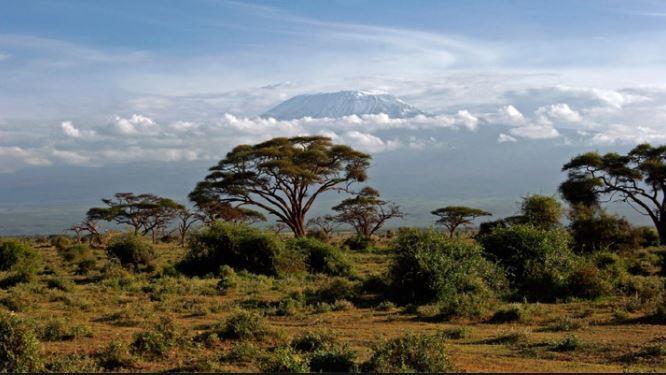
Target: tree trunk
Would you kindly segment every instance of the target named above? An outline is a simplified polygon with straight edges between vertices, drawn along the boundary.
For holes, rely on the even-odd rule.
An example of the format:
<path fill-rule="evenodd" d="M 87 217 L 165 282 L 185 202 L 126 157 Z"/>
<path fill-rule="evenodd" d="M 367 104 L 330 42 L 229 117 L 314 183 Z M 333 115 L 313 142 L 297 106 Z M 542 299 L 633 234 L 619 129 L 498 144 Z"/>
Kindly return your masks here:
<path fill-rule="evenodd" d="M 666 217 L 665 217 L 656 223 L 656 225 L 660 241 L 660 245 L 666 245 Z"/>

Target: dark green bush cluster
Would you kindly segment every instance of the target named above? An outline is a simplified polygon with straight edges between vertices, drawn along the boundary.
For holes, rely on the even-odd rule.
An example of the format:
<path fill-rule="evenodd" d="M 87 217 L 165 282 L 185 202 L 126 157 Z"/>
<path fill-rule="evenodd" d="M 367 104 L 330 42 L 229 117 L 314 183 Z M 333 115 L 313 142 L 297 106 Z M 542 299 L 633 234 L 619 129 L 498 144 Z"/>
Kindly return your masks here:
<path fill-rule="evenodd" d="M 316 273 L 322 273 L 334 276 L 344 276 L 350 274 L 351 266 L 339 249 L 313 238 L 296 238 L 288 241 L 287 246 L 294 252 L 301 254 L 307 266 L 309 272 Z"/>
<path fill-rule="evenodd" d="M 291 347 L 295 352 L 303 354 L 307 362 L 311 372 L 324 372 L 328 373 L 333 372 L 355 372 L 357 368 L 355 360 L 357 354 L 346 345 L 340 345 L 332 333 L 323 331 L 325 332 L 307 332 L 292 340 Z"/>
<path fill-rule="evenodd" d="M 378 345 L 375 349 L 371 357 L 363 366 L 363 371 L 374 372 L 390 373 L 409 372 L 426 372 L 435 373 L 455 371 L 445 347 L 443 338 L 437 335 L 415 334 L 410 333 L 404 336 L 389 340 Z"/>
<path fill-rule="evenodd" d="M 565 231 L 558 229 L 546 229 L 527 224 L 521 224 L 503 228 L 496 228 L 489 234 L 480 237 L 486 255 L 503 266 L 512 286 L 520 297 L 536 300 L 553 300 L 566 294 L 568 277 L 569 273 L 573 270 L 576 257 L 569 248 L 570 238 Z"/>
<path fill-rule="evenodd" d="M 583 207 L 579 207 L 573 211 L 572 218 L 569 228 L 573 241 L 572 245 L 574 250 L 579 253 L 587 253 L 607 249 L 614 251 L 629 248 L 634 248 L 640 245 L 641 239 L 641 233 L 633 229 L 629 222 L 625 219 L 598 209 Z"/>
<path fill-rule="evenodd" d="M 362 251 L 367 250 L 373 245 L 373 239 L 368 237 L 357 235 L 348 238 L 343 242 L 343 246 L 345 246 L 352 250 L 358 251 Z"/>
<path fill-rule="evenodd" d="M 245 225 L 230 223 L 218 222 L 192 235 L 190 239 L 190 249 L 184 260 L 179 264 L 179 268 L 186 273 L 195 275 L 218 274 L 221 266 L 228 265 L 237 270 L 246 270 L 253 273 L 272 275 L 277 275 L 282 272 L 295 271 L 302 271 L 305 267 L 303 261 L 296 255 L 288 251 L 284 244 L 274 233 L 262 231 Z"/>
<path fill-rule="evenodd" d="M 505 284 L 503 276 L 493 264 L 484 258 L 481 247 L 475 243 L 462 240 L 453 240 L 440 233 L 432 231 L 401 230 L 394 242 L 396 254 L 389 273 L 389 287 L 390 297 L 398 303 L 405 304 L 441 303 L 444 315 L 456 315 L 477 316 L 483 314 L 497 297 L 496 291 L 503 291 Z"/>
<path fill-rule="evenodd" d="M 225 322 L 220 333 L 221 337 L 229 339 L 243 339 L 243 340 L 260 338 L 268 333 L 265 321 L 262 315 L 251 311 L 241 310 L 231 315 Z"/>
<path fill-rule="evenodd" d="M 182 335 L 170 318 L 164 317 L 153 327 L 153 329 L 135 334 L 130 350 L 134 354 L 142 356 L 163 357 L 167 355 L 170 349 L 179 344 L 182 340 Z"/>
<path fill-rule="evenodd" d="M 155 256 L 153 247 L 143 237 L 128 233 L 115 238 L 107 248 L 107 252 L 110 257 L 117 260 L 122 266 L 135 270 L 151 270 L 153 266 L 153 261 Z"/>
<path fill-rule="evenodd" d="M 16 240 L 9 239 L 0 241 L 0 270 L 5 271 L 13 271 L 21 281 L 27 281 L 33 277 L 39 267 L 40 257 L 38 252 L 32 248 L 26 243 Z"/>
<path fill-rule="evenodd" d="M 40 345 L 34 330 L 29 324 L 16 316 L 12 314 L 2 313 L 0 316 L 0 372 L 8 372 L 12 373 L 25 372 L 37 372 L 43 369 L 43 360 L 40 349 Z"/>

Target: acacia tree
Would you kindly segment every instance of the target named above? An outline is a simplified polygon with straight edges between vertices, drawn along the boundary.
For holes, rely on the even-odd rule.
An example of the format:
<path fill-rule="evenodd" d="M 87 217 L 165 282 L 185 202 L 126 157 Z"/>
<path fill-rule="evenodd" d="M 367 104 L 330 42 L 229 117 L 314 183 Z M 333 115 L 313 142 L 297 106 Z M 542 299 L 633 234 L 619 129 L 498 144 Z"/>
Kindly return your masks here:
<path fill-rule="evenodd" d="M 247 222 L 252 223 L 266 220 L 265 216 L 258 211 L 243 207 L 233 206 L 227 201 L 222 200 L 220 196 L 215 193 L 213 189 L 209 189 L 209 181 L 203 181 L 198 183 L 193 191 L 189 194 L 189 198 L 194 204 L 197 209 L 197 214 L 205 224 L 209 224 L 219 220 L 233 222 Z"/>
<path fill-rule="evenodd" d="M 179 243 L 181 247 L 185 245 L 185 241 L 188 233 L 193 225 L 197 222 L 202 220 L 202 216 L 193 211 L 186 207 L 182 207 L 177 213 L 176 217 L 178 224 L 177 228 L 179 237 Z"/>
<path fill-rule="evenodd" d="M 439 208 L 430 212 L 439 218 L 435 222 L 447 228 L 449 232 L 449 237 L 453 237 L 457 228 L 463 225 L 467 225 L 472 223 L 474 219 L 484 216 L 491 216 L 491 213 L 485 211 L 480 209 L 462 206 L 446 206 L 448 207 Z"/>
<path fill-rule="evenodd" d="M 352 226 L 358 235 L 368 239 L 390 219 L 403 217 L 404 213 L 394 203 L 381 200 L 379 192 L 371 187 L 365 187 L 355 196 L 344 200 L 332 209 L 338 213 L 335 217 L 335 221 L 348 224 Z"/>
<path fill-rule="evenodd" d="M 330 215 L 326 215 L 322 216 L 318 216 L 314 218 L 308 219 L 307 226 L 316 230 L 321 231 L 326 238 L 330 238 L 331 233 L 335 230 L 336 224 L 336 220 L 334 216 Z"/>
<path fill-rule="evenodd" d="M 87 220 L 96 220 L 113 221 L 119 224 L 123 224 L 128 225 L 133 228 L 134 233 L 145 235 L 152 231 L 153 242 L 155 242 L 157 232 L 165 227 L 169 221 L 173 219 L 177 213 L 183 206 L 168 198 L 161 197 L 151 194 L 115 193 L 114 198 L 101 200 L 105 203 L 106 207 L 99 207 L 91 208 L 87 213 Z"/>
<path fill-rule="evenodd" d="M 366 170 L 369 165 L 370 156 L 344 145 L 334 145 L 330 138 L 321 136 L 306 136 L 290 138 L 277 138 L 255 145 L 239 145 L 230 152 L 216 165 L 210 168 L 210 173 L 202 182 L 198 183 L 193 193 L 209 197 L 215 197 L 221 202 L 236 203 L 240 206 L 252 206 L 260 208 L 277 217 L 279 221 L 288 226 L 297 238 L 305 235 L 305 216 L 321 193 L 333 190 L 347 190 L 351 183 L 366 180 Z"/>
<path fill-rule="evenodd" d="M 641 144 L 632 149 L 628 154 L 608 153 L 602 155 L 596 152 L 586 153 L 575 157 L 563 166 L 563 170 L 568 172 L 568 179 L 559 187 L 565 198 L 574 204 L 577 199 L 581 203 L 594 204 L 602 199 L 606 201 L 621 201 L 625 202 L 639 213 L 651 219 L 658 233 L 662 245 L 666 244 L 666 146 L 653 147 L 649 144 Z"/>

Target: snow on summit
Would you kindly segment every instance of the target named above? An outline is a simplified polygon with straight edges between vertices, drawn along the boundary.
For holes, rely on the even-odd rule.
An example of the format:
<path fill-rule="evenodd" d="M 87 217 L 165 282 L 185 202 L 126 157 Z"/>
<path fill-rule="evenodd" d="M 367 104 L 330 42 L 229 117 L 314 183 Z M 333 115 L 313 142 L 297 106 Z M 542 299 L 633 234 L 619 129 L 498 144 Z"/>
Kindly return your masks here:
<path fill-rule="evenodd" d="M 338 92 L 299 95 L 285 101 L 266 112 L 261 116 L 284 120 L 300 119 L 304 117 L 319 118 L 339 118 L 345 116 L 383 113 L 392 118 L 407 118 L 416 116 L 424 113 L 416 108 L 393 96 L 388 94 L 363 91 L 342 91 Z"/>

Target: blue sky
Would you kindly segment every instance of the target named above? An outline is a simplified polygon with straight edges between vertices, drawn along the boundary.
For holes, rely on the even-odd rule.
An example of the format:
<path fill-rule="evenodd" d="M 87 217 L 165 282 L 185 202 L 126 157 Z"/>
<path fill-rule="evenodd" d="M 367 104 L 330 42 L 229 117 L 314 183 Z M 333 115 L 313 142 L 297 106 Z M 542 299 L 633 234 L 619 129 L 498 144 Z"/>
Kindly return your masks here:
<path fill-rule="evenodd" d="M 157 161 L 217 158 L 235 142 L 251 142 L 275 134 L 308 132 L 300 123 L 263 123 L 257 116 L 287 98 L 304 93 L 343 90 L 371 90 L 391 93 L 436 116 L 427 120 L 438 126 L 475 123 L 510 126 L 502 140 L 560 139 L 558 128 L 574 128 L 594 135 L 597 142 L 616 143 L 660 140 L 666 117 L 666 3 L 659 1 L 258 1 L 254 2 L 201 0 L 175 1 L 31 1 L 0 1 L 0 172 L 10 173 L 29 166 L 70 165 L 98 166 L 128 161 L 117 149 L 137 149 L 135 156 Z M 339 127 L 327 123 L 317 125 L 317 131 L 343 136 Z M 373 146 L 394 142 L 364 131 Z"/>

